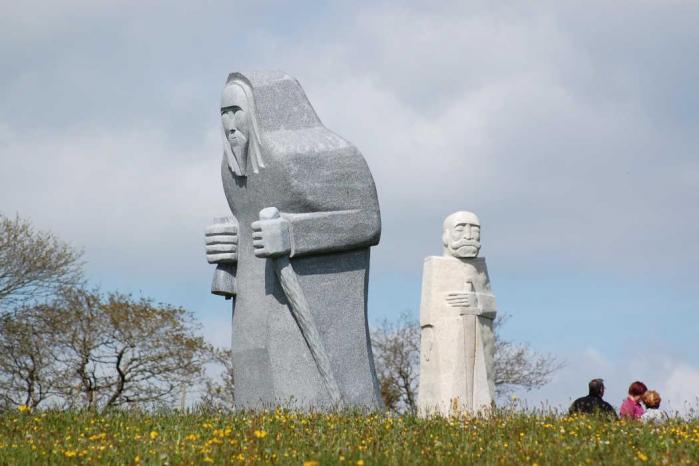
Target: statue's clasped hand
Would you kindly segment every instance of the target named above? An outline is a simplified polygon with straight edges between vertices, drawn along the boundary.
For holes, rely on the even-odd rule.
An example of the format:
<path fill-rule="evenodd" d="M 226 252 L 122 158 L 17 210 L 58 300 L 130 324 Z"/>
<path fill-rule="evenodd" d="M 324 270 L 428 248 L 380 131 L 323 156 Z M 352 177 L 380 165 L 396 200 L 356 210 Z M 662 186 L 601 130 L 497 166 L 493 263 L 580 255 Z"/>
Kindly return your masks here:
<path fill-rule="evenodd" d="M 232 222 L 228 223 L 218 223 L 210 225 L 206 230 L 206 251 L 207 261 L 211 264 L 218 264 L 235 263 L 238 258 L 237 252 L 238 238 L 237 225 Z"/>
<path fill-rule="evenodd" d="M 291 250 L 290 228 L 288 220 L 281 217 L 278 210 L 273 207 L 263 209 L 260 213 L 260 220 L 256 221 L 251 224 L 254 253 L 256 257 L 264 258 L 269 257 L 275 257 L 290 254 Z"/>
<path fill-rule="evenodd" d="M 468 307 L 470 308 L 478 306 L 478 300 L 476 292 L 453 292 L 447 294 L 446 299 L 447 303 L 452 307 Z"/>

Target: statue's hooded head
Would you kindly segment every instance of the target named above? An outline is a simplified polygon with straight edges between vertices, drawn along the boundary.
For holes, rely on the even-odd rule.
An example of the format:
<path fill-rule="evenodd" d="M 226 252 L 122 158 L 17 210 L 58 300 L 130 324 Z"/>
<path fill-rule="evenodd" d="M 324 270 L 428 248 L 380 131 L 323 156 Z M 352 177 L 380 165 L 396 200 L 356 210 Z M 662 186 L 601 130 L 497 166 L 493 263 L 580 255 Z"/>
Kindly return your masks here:
<path fill-rule="evenodd" d="M 473 258 L 477 257 L 481 247 L 480 240 L 480 223 L 478 218 L 474 213 L 465 211 L 459 211 L 450 215 L 444 220 L 443 227 L 443 235 L 444 255 L 459 258 Z"/>
<path fill-rule="evenodd" d="M 259 133 L 256 120 L 253 93 L 250 86 L 241 75 L 231 75 L 224 88 L 221 100 L 222 133 L 223 139 L 224 155 L 232 172 L 239 176 L 245 176 L 250 166 L 254 173 L 258 173 L 260 168 L 265 168 L 261 155 Z"/>

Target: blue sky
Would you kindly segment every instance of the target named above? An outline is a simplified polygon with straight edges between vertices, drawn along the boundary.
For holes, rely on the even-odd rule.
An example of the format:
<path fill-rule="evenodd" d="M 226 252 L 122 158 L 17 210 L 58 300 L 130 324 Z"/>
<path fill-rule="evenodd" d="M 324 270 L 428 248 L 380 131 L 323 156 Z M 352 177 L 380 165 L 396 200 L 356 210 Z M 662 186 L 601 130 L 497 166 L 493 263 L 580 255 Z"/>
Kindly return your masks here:
<path fill-rule="evenodd" d="M 483 248 L 501 311 L 512 316 L 504 330 L 507 337 L 568 360 L 568 365 L 544 390 L 522 395 L 529 403 L 563 404 L 583 393 L 590 377 L 605 377 L 610 401 L 619 404 L 629 383 L 638 378 L 658 389 L 676 410 L 699 394 L 699 306 L 696 265 L 699 261 L 699 60 L 697 56 L 699 5 L 691 2 L 487 2 L 332 2 L 150 2 L 79 1 L 6 3 L 0 29 L 0 212 L 21 214 L 84 250 L 90 277 L 105 288 L 141 293 L 195 310 L 210 340 L 224 346 L 229 341 L 230 319 L 226 303 L 208 294 L 212 269 L 204 259 L 203 228 L 227 209 L 219 178 L 218 98 L 228 71 L 279 68 L 299 79 L 325 125 L 358 145 L 372 169 L 379 193 L 384 227 L 381 244 L 373 250 L 369 312 L 371 321 L 418 313 L 422 260 L 440 253 L 441 220 L 453 210 L 477 211 L 483 225 Z"/>

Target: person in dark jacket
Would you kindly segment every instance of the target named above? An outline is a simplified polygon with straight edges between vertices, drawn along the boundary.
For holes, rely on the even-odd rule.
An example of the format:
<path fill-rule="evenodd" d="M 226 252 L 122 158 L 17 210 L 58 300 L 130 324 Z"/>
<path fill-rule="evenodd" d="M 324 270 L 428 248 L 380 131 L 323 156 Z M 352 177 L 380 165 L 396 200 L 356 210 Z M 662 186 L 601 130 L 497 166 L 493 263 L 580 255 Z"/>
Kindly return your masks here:
<path fill-rule="evenodd" d="M 616 418 L 618 417 L 614 408 L 608 403 L 602 399 L 605 387 L 602 379 L 594 379 L 589 382 L 589 392 L 588 396 L 582 397 L 575 400 L 572 404 L 569 410 L 569 414 L 581 413 L 588 414 L 598 414 Z"/>

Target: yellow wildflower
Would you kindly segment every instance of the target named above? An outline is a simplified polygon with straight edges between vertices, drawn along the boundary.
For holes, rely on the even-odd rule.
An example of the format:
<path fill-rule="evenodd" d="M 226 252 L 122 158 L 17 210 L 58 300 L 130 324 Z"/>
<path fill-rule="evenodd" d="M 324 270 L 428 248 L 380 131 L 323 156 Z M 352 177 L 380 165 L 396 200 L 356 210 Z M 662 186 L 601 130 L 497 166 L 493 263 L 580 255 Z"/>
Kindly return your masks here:
<path fill-rule="evenodd" d="M 157 431 L 152 431 L 151 430 L 150 435 L 151 440 L 153 440 L 157 439 L 158 435 L 159 435 Z"/>
<path fill-rule="evenodd" d="M 263 438 L 267 436 L 267 432 L 263 430 L 255 430 L 254 433 L 255 437 L 258 438 Z"/>
<path fill-rule="evenodd" d="M 356 462 L 357 466 L 363 466 L 365 464 L 364 461 L 365 460 L 360 459 Z"/>
<path fill-rule="evenodd" d="M 644 454 L 645 453 L 639 451 L 637 454 L 638 459 L 644 462 L 648 460 L 648 456 Z"/>
<path fill-rule="evenodd" d="M 65 456 L 69 458 L 74 457 L 77 455 L 77 451 L 73 450 L 66 450 L 64 453 Z"/>
<path fill-rule="evenodd" d="M 314 460 L 310 460 L 308 461 L 304 461 L 303 466 L 319 466 L 319 462 Z"/>
<path fill-rule="evenodd" d="M 18 406 L 18 410 L 23 413 L 25 413 L 31 411 L 31 408 L 28 406 L 24 404 Z"/>

